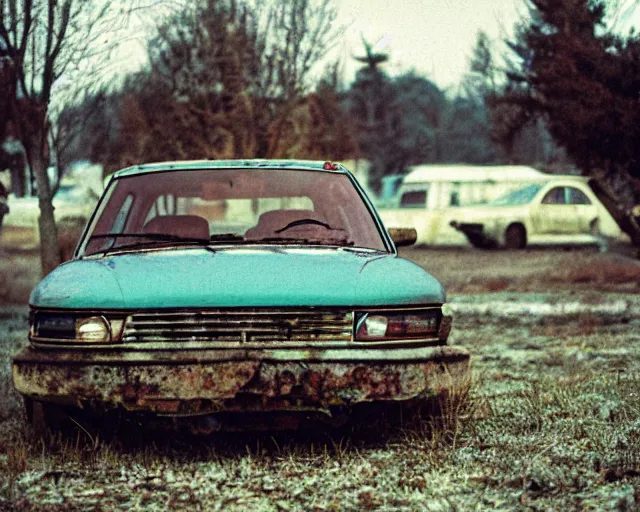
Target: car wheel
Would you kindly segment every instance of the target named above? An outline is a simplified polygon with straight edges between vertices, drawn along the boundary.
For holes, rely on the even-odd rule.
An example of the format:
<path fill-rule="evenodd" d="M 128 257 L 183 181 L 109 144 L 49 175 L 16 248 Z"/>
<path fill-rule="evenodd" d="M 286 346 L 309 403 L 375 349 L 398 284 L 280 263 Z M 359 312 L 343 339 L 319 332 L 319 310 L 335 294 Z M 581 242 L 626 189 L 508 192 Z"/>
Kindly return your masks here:
<path fill-rule="evenodd" d="M 55 406 L 25 396 L 24 401 L 25 411 L 27 420 L 36 437 L 45 439 L 50 432 L 56 431 L 59 427 L 60 423 L 60 411 L 55 410 Z"/>
<path fill-rule="evenodd" d="M 522 249 L 526 247 L 527 240 L 526 233 L 524 226 L 517 224 L 511 224 L 507 229 L 505 233 L 505 247 L 508 249 Z"/>
<path fill-rule="evenodd" d="M 600 232 L 600 226 L 599 219 L 596 218 L 590 222 L 589 227 L 589 233 L 597 239 L 596 249 L 600 252 L 608 252 L 608 241 L 606 237 Z"/>
<path fill-rule="evenodd" d="M 119 424 L 109 423 L 114 417 L 102 418 L 99 425 L 94 421 L 99 419 L 87 411 L 72 407 L 68 407 L 25 397 L 25 410 L 28 422 L 35 436 L 47 443 L 52 443 L 59 435 L 63 439 L 74 439 L 77 443 L 80 439 L 93 445 L 102 426 L 106 433 L 119 431 Z"/>

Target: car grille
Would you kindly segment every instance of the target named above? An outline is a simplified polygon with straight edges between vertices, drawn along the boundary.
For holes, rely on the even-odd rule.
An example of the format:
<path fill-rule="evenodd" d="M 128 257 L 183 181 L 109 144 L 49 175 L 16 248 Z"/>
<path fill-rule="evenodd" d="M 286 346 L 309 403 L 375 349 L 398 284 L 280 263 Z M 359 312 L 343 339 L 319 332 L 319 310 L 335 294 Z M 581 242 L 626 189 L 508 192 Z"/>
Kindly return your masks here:
<path fill-rule="evenodd" d="M 138 313 L 128 317 L 125 324 L 122 338 L 123 342 L 171 342 L 178 341 L 225 342 L 235 344 L 271 342 L 332 341 L 348 341 L 352 340 L 353 312 L 300 311 L 240 310 L 235 311 L 164 312 L 150 313 Z"/>

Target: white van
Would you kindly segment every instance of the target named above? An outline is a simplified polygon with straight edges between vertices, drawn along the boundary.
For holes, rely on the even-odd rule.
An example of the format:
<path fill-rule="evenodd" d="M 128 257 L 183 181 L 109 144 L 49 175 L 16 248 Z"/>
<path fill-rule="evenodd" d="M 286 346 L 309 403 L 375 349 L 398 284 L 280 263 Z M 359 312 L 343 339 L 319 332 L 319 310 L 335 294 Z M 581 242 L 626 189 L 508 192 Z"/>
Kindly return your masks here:
<path fill-rule="evenodd" d="M 455 217 L 456 207 L 488 203 L 517 189 L 533 184 L 547 183 L 556 179 L 572 180 L 586 183 L 586 179 L 578 176 L 564 176 L 547 174 L 526 166 L 480 166 L 458 165 L 424 165 L 414 167 L 406 176 L 398 192 L 395 208 L 379 209 L 380 216 L 387 227 L 414 227 L 418 235 L 417 244 L 430 245 L 469 245 L 467 237 L 449 224 Z M 621 234 L 619 227 L 604 206 L 597 202 L 600 233 L 608 237 L 619 238 Z"/>

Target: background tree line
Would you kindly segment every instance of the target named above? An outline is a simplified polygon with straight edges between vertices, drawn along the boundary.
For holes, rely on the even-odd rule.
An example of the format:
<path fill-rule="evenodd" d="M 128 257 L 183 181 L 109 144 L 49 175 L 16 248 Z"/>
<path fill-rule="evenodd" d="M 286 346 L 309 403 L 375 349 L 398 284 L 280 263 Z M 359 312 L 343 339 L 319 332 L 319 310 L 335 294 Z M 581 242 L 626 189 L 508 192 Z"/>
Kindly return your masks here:
<path fill-rule="evenodd" d="M 405 172 L 410 165 L 439 162 L 488 164 L 502 162 L 548 164 L 558 159 L 558 152 L 539 150 L 546 132 L 523 130 L 518 143 L 507 152 L 493 132 L 487 103 L 470 78 L 456 91 L 444 91 L 427 78 L 412 71 L 391 78 L 383 68 L 388 55 L 375 55 L 368 41 L 363 41 L 362 67 L 348 88 L 341 82 L 341 62 L 328 63 L 322 58 L 339 39 L 339 29 L 330 30 L 336 12 L 326 0 L 319 12 L 310 13 L 311 1 L 272 3 L 266 12 L 235 1 L 210 0 L 175 15 L 159 28 L 157 37 L 148 44 L 149 68 L 129 77 L 121 88 L 101 90 L 63 112 L 59 124 L 68 136 L 61 162 L 86 159 L 103 163 L 108 172 L 136 162 L 192 158 L 297 158 L 368 159 L 371 163 L 371 184 L 375 191 L 385 175 Z M 317 26 L 298 35 L 286 33 L 295 26 Z M 314 48 L 314 53 L 288 48 L 299 40 L 300 48 Z"/>
<path fill-rule="evenodd" d="M 89 160 L 103 164 L 107 172 L 138 162 L 179 159 L 261 158 L 366 159 L 371 162 L 371 184 L 375 191 L 384 175 L 405 172 L 410 165 L 437 162 L 487 164 L 503 163 L 526 164 L 565 171 L 570 167 L 603 180 L 617 195 L 622 211 L 640 202 L 640 145 L 636 144 L 640 122 L 640 39 L 636 33 L 616 34 L 607 25 L 607 3 L 597 0 L 527 0 L 530 14 L 518 24 L 505 49 L 480 32 L 467 75 L 455 90 L 442 90 L 433 81 L 412 71 L 391 77 L 385 70 L 386 54 L 378 53 L 369 41 L 363 40 L 359 70 L 352 85 L 343 84 L 340 62 L 327 63 L 325 56 L 339 41 L 343 27 L 336 26 L 336 10 L 332 0 L 274 0 L 263 5 L 243 0 L 204 0 L 182 3 L 159 25 L 147 48 L 149 66 L 127 77 L 121 85 L 85 88 L 82 97 L 68 95 L 58 113 L 50 110 L 53 87 L 75 59 L 91 59 L 86 41 L 94 37 L 111 11 L 97 0 L 8 0 L 0 4 L 0 85 L 8 94 L 0 95 L 0 139 L 18 139 L 36 179 L 49 252 L 54 250 L 51 198 L 44 176 L 47 164 L 55 161 L 62 170 L 75 160 Z M 15 154 L 0 150 L 0 167 L 16 166 Z M 55 260 L 42 265 L 48 270 Z"/>

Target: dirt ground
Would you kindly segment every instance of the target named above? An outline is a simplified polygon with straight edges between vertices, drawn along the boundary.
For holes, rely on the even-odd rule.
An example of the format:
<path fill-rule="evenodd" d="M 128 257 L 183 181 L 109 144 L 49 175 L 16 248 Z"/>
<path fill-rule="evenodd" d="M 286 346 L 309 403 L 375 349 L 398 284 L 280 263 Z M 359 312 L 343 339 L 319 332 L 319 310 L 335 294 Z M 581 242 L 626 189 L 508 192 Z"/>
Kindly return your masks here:
<path fill-rule="evenodd" d="M 0 250 L 0 300 L 5 300 L 0 316 L 0 510 L 123 510 L 127 509 L 232 510 L 640 510 L 640 263 L 619 254 L 581 250 L 501 252 L 466 250 L 431 250 L 412 248 L 401 253 L 432 272 L 446 284 L 456 317 L 450 343 L 467 347 L 473 355 L 474 382 L 469 396 L 452 401 L 441 416 L 382 432 L 221 435 L 198 439 L 149 435 L 143 429 L 130 433 L 127 439 L 105 439 L 105 433 L 80 431 L 52 441 L 48 448 L 33 438 L 22 415 L 22 403 L 10 384 L 10 356 L 26 343 L 26 296 L 37 279 L 37 254 Z"/>

